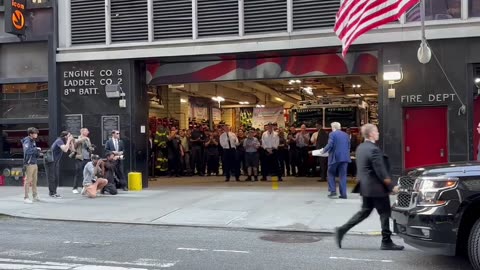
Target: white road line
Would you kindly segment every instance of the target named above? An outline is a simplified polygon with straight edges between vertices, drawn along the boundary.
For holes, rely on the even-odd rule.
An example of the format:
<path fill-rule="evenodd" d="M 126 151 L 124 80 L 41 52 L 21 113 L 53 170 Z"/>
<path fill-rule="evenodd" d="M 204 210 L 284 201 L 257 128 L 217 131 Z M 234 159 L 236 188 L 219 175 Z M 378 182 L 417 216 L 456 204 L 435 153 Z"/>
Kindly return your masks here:
<path fill-rule="evenodd" d="M 178 250 L 193 251 L 208 251 L 208 249 L 192 248 L 184 248 L 180 247 L 176 249 Z"/>
<path fill-rule="evenodd" d="M 150 267 L 167 268 L 175 266 L 179 261 L 156 260 L 144 259 L 140 259 L 134 262 L 123 262 L 113 261 L 99 260 L 95 258 L 87 258 L 72 256 L 66 256 L 62 258 L 62 259 L 70 261 L 79 262 L 99 264 L 106 264 L 121 265 L 144 266 Z"/>
<path fill-rule="evenodd" d="M 242 253 L 247 254 L 251 253 L 249 251 L 245 251 L 231 250 L 212 250 L 215 252 L 222 252 L 237 253 Z"/>
<path fill-rule="evenodd" d="M 365 259 L 357 258 L 339 257 L 329 257 L 329 259 L 338 260 L 358 261 L 371 262 L 377 262 L 388 263 L 392 263 L 395 261 L 391 260 L 383 260 Z"/>
<path fill-rule="evenodd" d="M 44 252 L 37 251 L 19 250 L 15 250 L 11 249 L 13 250 L 8 250 L 0 252 L 0 255 L 12 257 L 28 257 L 38 255 L 44 253 Z"/>

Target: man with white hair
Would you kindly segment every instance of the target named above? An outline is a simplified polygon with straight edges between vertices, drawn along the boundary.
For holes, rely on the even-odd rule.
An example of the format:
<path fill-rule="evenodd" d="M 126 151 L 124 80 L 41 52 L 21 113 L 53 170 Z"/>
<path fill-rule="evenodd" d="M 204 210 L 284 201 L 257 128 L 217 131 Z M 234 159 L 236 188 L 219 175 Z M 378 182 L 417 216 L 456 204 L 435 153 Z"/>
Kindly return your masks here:
<path fill-rule="evenodd" d="M 341 131 L 341 125 L 337 122 L 331 123 L 332 131 L 329 135 L 328 143 L 323 149 L 322 153 L 328 153 L 328 183 L 330 195 L 329 193 L 328 198 L 334 198 L 337 196 L 336 187 L 336 183 L 335 178 L 337 174 L 340 179 L 339 183 L 340 199 L 347 199 L 347 169 L 348 165 L 351 161 L 350 156 L 350 140 L 349 136 L 345 132 Z"/>

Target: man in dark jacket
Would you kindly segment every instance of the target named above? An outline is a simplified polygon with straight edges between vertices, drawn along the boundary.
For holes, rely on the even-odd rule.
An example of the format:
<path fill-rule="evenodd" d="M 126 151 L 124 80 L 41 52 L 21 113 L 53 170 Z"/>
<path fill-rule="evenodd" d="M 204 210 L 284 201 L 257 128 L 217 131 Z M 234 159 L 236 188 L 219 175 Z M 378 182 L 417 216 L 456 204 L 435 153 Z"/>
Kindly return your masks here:
<path fill-rule="evenodd" d="M 360 194 L 363 198 L 362 209 L 356 214 L 344 225 L 336 229 L 335 234 L 337 244 L 341 249 L 341 243 L 345 234 L 352 228 L 368 217 L 375 208 L 380 216 L 382 231 L 382 239 L 381 250 L 404 250 L 403 246 L 397 245 L 392 242 L 389 221 L 391 213 L 391 207 L 389 194 L 398 192 L 398 187 L 393 184 L 388 170 L 388 166 L 385 163 L 384 155 L 380 148 L 375 144 L 379 137 L 379 133 L 377 127 L 371 124 L 367 124 L 361 127 L 362 136 L 365 138 L 365 142 L 358 146 L 356 153 L 357 175 Z"/>
<path fill-rule="evenodd" d="M 23 146 L 23 150 L 24 154 L 23 164 L 25 168 L 26 177 L 24 185 L 25 189 L 24 203 L 30 204 L 33 202 L 29 198 L 29 193 L 30 185 L 32 188 L 32 197 L 33 201 L 40 201 L 39 200 L 37 190 L 38 169 L 37 160 L 40 155 L 40 148 L 37 147 L 35 140 L 37 139 L 39 131 L 35 128 L 32 127 L 27 129 L 28 136 L 21 140 Z"/>
<path fill-rule="evenodd" d="M 116 176 L 118 179 L 120 184 L 119 188 L 121 188 L 125 191 L 127 191 L 126 178 L 125 178 L 123 162 L 124 158 L 124 153 L 125 149 L 123 141 L 120 138 L 120 132 L 117 130 L 112 130 L 112 137 L 106 142 L 105 147 L 105 153 L 113 153 L 115 157 L 117 169 L 116 167 Z"/>

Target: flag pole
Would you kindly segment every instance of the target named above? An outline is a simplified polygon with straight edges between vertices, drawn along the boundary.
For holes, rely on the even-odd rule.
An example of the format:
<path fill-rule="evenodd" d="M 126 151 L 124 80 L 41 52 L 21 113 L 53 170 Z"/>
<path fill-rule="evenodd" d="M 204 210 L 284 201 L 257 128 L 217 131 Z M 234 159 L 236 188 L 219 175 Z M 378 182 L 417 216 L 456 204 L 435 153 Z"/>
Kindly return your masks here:
<path fill-rule="evenodd" d="M 425 0 L 420 0 L 421 30 L 421 43 L 417 53 L 417 57 L 420 63 L 425 64 L 427 64 L 431 59 L 431 50 L 428 46 L 427 39 L 426 41 L 425 26 Z"/>

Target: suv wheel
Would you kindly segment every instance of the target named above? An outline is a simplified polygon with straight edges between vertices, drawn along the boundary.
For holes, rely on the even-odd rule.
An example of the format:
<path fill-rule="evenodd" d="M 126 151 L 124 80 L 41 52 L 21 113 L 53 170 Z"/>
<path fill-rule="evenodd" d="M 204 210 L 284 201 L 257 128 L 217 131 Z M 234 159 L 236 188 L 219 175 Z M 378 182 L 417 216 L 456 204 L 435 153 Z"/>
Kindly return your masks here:
<path fill-rule="evenodd" d="M 468 241 L 468 253 L 470 261 L 475 270 L 480 270 L 480 219 L 476 221 L 471 230 Z"/>

